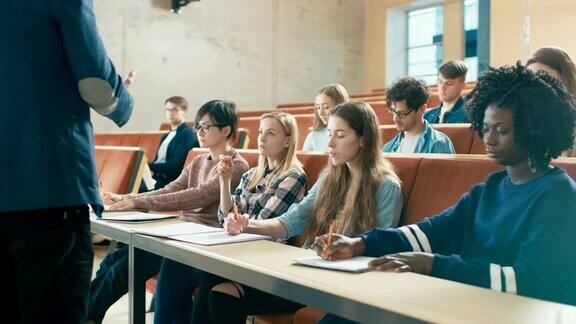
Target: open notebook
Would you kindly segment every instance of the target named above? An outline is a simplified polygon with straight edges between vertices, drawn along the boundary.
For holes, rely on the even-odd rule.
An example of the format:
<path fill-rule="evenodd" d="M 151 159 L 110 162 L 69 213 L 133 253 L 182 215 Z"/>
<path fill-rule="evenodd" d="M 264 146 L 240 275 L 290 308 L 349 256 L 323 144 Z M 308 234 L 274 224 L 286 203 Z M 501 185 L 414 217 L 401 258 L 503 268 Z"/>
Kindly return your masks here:
<path fill-rule="evenodd" d="M 325 260 L 318 256 L 313 256 L 311 257 L 303 257 L 294 259 L 293 262 L 294 265 L 299 265 L 320 268 L 341 271 L 356 273 L 360 273 L 370 271 L 374 269 L 374 267 L 369 266 L 368 263 L 371 260 L 376 259 L 372 257 L 363 257 L 361 256 L 348 259 L 338 260 L 331 261 Z"/>
<path fill-rule="evenodd" d="M 270 239 L 270 237 L 262 235 L 244 233 L 237 235 L 227 235 L 222 228 L 217 228 L 191 222 L 189 223 L 181 223 L 165 225 L 151 228 L 134 230 L 137 233 L 176 240 L 195 244 L 206 245 L 213 245 L 226 244 L 249 241 Z"/>
<path fill-rule="evenodd" d="M 227 244 L 250 241 L 259 240 L 265 240 L 272 239 L 268 236 L 254 234 L 244 233 L 236 235 L 229 235 L 222 231 L 217 232 L 211 232 L 195 234 L 190 234 L 174 236 L 168 237 L 171 239 L 195 244 L 206 245 L 214 245 Z"/>
<path fill-rule="evenodd" d="M 176 217 L 176 215 L 165 214 L 149 213 L 142 212 L 136 211 L 124 211 L 120 212 L 116 211 L 104 211 L 101 218 L 103 220 L 115 222 L 126 222 L 130 223 L 135 222 L 146 222 L 166 219 Z"/>

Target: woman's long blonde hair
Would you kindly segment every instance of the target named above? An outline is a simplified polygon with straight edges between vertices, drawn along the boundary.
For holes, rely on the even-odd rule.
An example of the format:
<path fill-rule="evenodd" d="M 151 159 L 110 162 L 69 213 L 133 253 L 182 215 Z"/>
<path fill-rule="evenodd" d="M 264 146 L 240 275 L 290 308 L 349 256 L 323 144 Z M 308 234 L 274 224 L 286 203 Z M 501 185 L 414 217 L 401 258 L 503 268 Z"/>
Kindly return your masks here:
<path fill-rule="evenodd" d="M 307 240 L 308 242 L 316 236 L 326 233 L 332 220 L 336 220 L 335 232 L 345 235 L 354 236 L 378 225 L 377 220 L 377 194 L 380 184 L 386 176 L 400 182 L 391 163 L 381 154 L 381 139 L 378 126 L 378 120 L 372 108 L 364 102 L 348 102 L 336 106 L 331 112 L 330 116 L 336 116 L 342 118 L 357 135 L 362 137 L 362 146 L 357 154 L 358 175 L 353 177 L 346 163 L 335 167 L 330 161 L 325 170 L 324 180 L 320 187 L 311 216 L 311 223 Z"/>
<path fill-rule="evenodd" d="M 273 173 L 267 183 L 271 183 L 278 178 L 278 176 L 287 171 L 296 168 L 302 171 L 302 165 L 296 155 L 298 140 L 298 129 L 296 119 L 291 114 L 282 112 L 271 112 L 261 116 L 260 121 L 261 121 L 267 118 L 274 118 L 280 123 L 286 136 L 289 136 L 289 147 L 283 151 L 276 168 L 271 172 Z M 265 171 L 269 169 L 268 160 L 265 156 L 260 155 L 256 169 L 246 188 L 252 191 L 265 175 Z"/>
<path fill-rule="evenodd" d="M 331 98 L 335 106 L 342 103 L 349 101 L 349 96 L 345 88 L 340 84 L 335 83 L 333 84 L 329 84 L 322 88 L 318 91 L 317 95 L 323 94 Z M 316 131 L 321 130 L 327 126 L 322 122 L 315 105 L 314 114 L 315 114 L 314 119 L 313 126 L 313 130 Z"/>

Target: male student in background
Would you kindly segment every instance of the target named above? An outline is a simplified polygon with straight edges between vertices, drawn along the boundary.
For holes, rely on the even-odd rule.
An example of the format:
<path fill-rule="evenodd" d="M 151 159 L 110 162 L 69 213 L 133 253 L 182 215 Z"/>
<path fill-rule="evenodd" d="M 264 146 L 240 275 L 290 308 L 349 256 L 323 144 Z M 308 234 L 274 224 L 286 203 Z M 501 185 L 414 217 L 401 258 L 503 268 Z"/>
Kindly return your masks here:
<path fill-rule="evenodd" d="M 452 142 L 445 134 L 433 129 L 423 117 L 428 98 L 428 94 L 426 86 L 422 81 L 409 77 L 401 77 L 387 91 L 387 103 L 389 112 L 393 115 L 393 120 L 398 131 L 398 134 L 383 146 L 383 151 L 386 152 L 410 154 L 413 153 L 441 153 L 454 154 L 455 152 Z"/>
<path fill-rule="evenodd" d="M 84 323 L 92 269 L 93 253 L 90 237 L 89 204 L 98 214 L 102 209 L 95 166 L 93 131 L 90 119 L 90 107 L 122 127 L 129 119 L 133 109 L 133 100 L 126 87 L 133 83 L 133 73 L 123 82 L 107 55 L 98 31 L 91 0 L 47 0 L 37 1 L 3 0 L 0 4 L 0 113 L 0 227 L 0 276 L 4 282 L 3 291 L 7 297 L 2 304 L 2 317 L 11 323 Z"/>
<path fill-rule="evenodd" d="M 165 100 L 165 106 L 166 116 L 171 128 L 170 132 L 162 137 L 160 146 L 157 152 L 155 160 L 150 163 L 149 167 L 152 172 L 152 177 L 156 182 L 153 188 L 146 188 L 146 191 L 154 189 L 154 190 L 162 188 L 169 183 L 175 180 L 180 174 L 183 168 L 189 150 L 199 145 L 196 133 L 186 124 L 186 116 L 188 109 L 188 103 L 186 99 L 180 96 L 173 96 Z"/>
<path fill-rule="evenodd" d="M 468 119 L 465 107 L 464 99 L 462 93 L 466 85 L 466 74 L 468 70 L 464 62 L 460 60 L 448 60 L 439 67 L 438 85 L 438 94 L 441 102 L 440 106 L 431 109 L 424 114 L 424 119 L 430 123 L 434 124 L 439 123 L 468 123 Z"/>

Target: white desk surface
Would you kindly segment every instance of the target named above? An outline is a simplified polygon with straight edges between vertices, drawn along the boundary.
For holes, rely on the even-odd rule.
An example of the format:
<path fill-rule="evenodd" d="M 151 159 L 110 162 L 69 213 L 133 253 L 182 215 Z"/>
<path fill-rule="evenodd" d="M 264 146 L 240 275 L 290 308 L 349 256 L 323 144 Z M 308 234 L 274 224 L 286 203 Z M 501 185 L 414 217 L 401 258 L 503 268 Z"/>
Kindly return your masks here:
<path fill-rule="evenodd" d="M 576 307 L 507 294 L 463 284 L 412 273 L 369 272 L 361 274 L 353 274 L 291 265 L 291 260 L 297 257 L 313 255 L 313 251 L 298 248 L 268 241 L 258 241 L 216 246 L 203 246 L 134 234 L 133 243 L 135 247 L 229 278 L 301 303 L 322 308 L 342 316 L 365 322 L 396 320 L 403 322 L 419 321 L 445 323 L 576 323 Z"/>

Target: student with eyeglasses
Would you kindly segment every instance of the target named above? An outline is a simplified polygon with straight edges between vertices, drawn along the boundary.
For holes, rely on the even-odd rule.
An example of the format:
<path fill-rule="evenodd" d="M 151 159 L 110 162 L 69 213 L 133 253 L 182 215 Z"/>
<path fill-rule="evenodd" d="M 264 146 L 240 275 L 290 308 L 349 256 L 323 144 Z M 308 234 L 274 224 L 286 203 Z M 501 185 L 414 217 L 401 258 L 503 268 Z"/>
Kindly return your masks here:
<path fill-rule="evenodd" d="M 198 138 L 201 148 L 208 148 L 210 152 L 195 157 L 187 167 L 183 170 L 178 178 L 163 188 L 146 193 L 136 194 L 119 195 L 107 192 L 103 193 L 104 198 L 109 202 L 116 202 L 109 209 L 116 210 L 123 210 L 137 208 L 162 212 L 174 212 L 179 211 L 181 220 L 200 223 L 205 225 L 217 227 L 221 226 L 217 216 L 218 207 L 220 200 L 220 184 L 217 166 L 221 156 L 226 156 L 230 160 L 234 167 L 230 177 L 231 186 L 239 185 L 242 174 L 248 170 L 248 163 L 230 146 L 237 133 L 237 124 L 236 105 L 232 102 L 220 100 L 213 100 L 203 105 L 196 115 L 195 126 L 198 130 Z M 128 291 L 128 248 L 124 246 L 106 257 L 102 262 L 96 276 L 92 281 L 89 305 L 88 319 L 96 323 L 100 323 L 109 307 L 113 304 Z M 158 273 L 163 260 L 160 256 L 143 252 L 142 272 L 147 279 Z"/>
<path fill-rule="evenodd" d="M 221 220 L 234 211 L 234 203 L 240 216 L 252 219 L 273 219 L 286 212 L 291 205 L 301 201 L 305 193 L 307 177 L 296 154 L 298 137 L 298 129 L 295 117 L 285 112 L 273 112 L 261 115 L 258 136 L 259 157 L 257 166 L 244 173 L 238 186 L 233 188 L 230 179 L 234 166 L 229 156 L 221 158 L 218 166 L 220 179 L 220 199 L 219 216 Z M 208 296 L 212 287 L 228 280 L 169 259 L 165 259 L 162 264 L 156 288 L 154 323 L 158 324 L 171 323 L 193 323 L 212 323 L 208 307 Z M 194 297 L 192 293 L 197 287 Z"/>
<path fill-rule="evenodd" d="M 409 77 L 401 77 L 387 90 L 387 103 L 389 112 L 393 115 L 393 121 L 399 133 L 383 146 L 383 152 L 402 153 L 406 154 L 415 153 L 443 153 L 452 154 L 456 152 L 451 141 L 445 134 L 433 129 L 423 117 L 426 107 L 426 103 L 428 99 L 428 94 L 426 86 L 422 81 Z"/>
<path fill-rule="evenodd" d="M 315 151 L 326 152 L 328 149 L 328 133 L 327 126 L 328 118 L 332 109 L 338 104 L 349 101 L 349 97 L 345 88 L 339 84 L 329 84 L 318 91 L 315 100 L 314 118 L 313 129 L 306 137 L 302 150 L 305 151 Z"/>
<path fill-rule="evenodd" d="M 188 103 L 185 98 L 178 96 L 173 96 L 165 100 L 165 105 L 166 117 L 171 127 L 170 132 L 162 137 L 155 159 L 149 165 L 152 177 L 156 182 L 153 189 L 160 189 L 177 178 L 180 174 L 189 150 L 199 145 L 195 132 L 186 125 L 186 115 L 188 108 Z M 148 191 L 153 188 L 146 188 L 143 182 L 140 191 L 143 192 Z"/>

